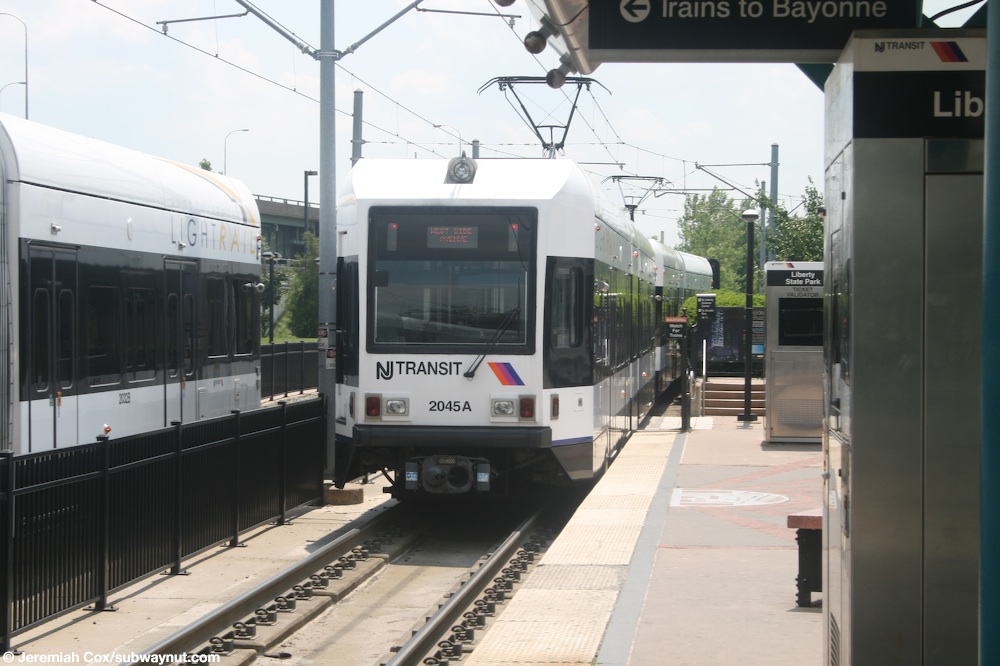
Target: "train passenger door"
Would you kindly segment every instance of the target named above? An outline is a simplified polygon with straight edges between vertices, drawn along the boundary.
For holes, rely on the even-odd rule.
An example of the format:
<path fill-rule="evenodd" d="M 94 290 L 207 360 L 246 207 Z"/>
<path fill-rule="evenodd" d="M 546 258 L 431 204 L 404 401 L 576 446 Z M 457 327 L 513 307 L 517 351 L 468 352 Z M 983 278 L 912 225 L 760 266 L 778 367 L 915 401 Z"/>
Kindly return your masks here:
<path fill-rule="evenodd" d="M 77 378 L 77 254 L 75 249 L 46 247 L 28 244 L 27 327 L 27 386 L 29 397 L 29 448 L 31 452 L 76 445 L 78 441 Z"/>
<path fill-rule="evenodd" d="M 195 377 L 195 308 L 196 266 L 194 262 L 166 259 L 164 267 L 165 279 L 165 291 L 163 301 L 164 342 L 163 347 L 165 360 L 163 369 L 164 387 L 164 427 L 176 421 L 184 422 L 197 419 L 196 403 L 197 393 L 195 386 L 188 386 Z"/>

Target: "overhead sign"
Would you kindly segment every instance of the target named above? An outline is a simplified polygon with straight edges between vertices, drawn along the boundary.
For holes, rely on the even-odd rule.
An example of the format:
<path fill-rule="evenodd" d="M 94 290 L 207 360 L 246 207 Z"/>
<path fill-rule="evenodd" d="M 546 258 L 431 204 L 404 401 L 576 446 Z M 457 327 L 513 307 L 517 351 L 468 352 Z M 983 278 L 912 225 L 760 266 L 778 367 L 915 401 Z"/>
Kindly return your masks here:
<path fill-rule="evenodd" d="M 576 66 L 584 74 L 590 73 L 602 62 L 761 62 L 834 63 L 854 30 L 916 28 L 921 22 L 921 0 L 588 0 L 546 0 L 552 23 L 558 26 Z"/>

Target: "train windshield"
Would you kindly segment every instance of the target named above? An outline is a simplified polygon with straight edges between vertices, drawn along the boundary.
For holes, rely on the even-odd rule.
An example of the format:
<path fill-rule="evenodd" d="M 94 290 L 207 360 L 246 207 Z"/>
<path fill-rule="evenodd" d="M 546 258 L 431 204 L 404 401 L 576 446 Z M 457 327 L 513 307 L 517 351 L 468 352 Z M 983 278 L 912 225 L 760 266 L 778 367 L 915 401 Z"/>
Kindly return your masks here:
<path fill-rule="evenodd" d="M 533 209 L 464 208 L 376 208 L 372 210 L 369 243 L 369 344 L 380 351 L 415 350 L 444 353 L 480 350 L 486 343 L 506 353 L 530 353 L 533 349 L 533 312 L 530 300 L 533 291 L 536 224 L 537 214 Z"/>

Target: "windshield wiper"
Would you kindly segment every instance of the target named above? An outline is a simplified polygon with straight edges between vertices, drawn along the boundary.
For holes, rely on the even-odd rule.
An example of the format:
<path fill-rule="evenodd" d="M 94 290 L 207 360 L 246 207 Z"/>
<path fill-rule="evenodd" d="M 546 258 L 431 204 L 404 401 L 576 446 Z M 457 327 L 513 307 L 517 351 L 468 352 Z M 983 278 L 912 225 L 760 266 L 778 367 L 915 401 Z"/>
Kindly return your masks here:
<path fill-rule="evenodd" d="M 493 336 L 486 344 L 483 350 L 469 369 L 462 375 L 467 378 L 473 378 L 478 368 L 490 350 L 497 345 L 502 336 L 520 314 L 520 307 L 516 306 L 510 310 L 501 322 Z"/>

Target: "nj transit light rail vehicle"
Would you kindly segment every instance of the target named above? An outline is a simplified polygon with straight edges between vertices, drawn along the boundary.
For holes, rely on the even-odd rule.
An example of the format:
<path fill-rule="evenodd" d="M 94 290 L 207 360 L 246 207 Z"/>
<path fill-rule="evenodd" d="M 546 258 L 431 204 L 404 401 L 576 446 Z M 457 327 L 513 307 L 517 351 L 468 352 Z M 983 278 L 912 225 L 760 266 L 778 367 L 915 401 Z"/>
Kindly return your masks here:
<path fill-rule="evenodd" d="M 178 421 L 191 421 L 259 407 L 260 222 L 257 206 L 245 185 L 225 176 L 0 114 L 0 283 L 2 378 L 0 397 L 1 449 L 23 454 L 94 442 L 97 435 L 120 436 L 151 431 Z"/>
<path fill-rule="evenodd" d="M 338 484 L 362 472 L 386 472 L 394 498 L 463 494 L 506 495 L 527 487 L 586 485 L 596 480 L 647 412 L 657 393 L 678 376 L 677 342 L 668 340 L 662 317 L 678 313 L 683 297 L 713 286 L 709 260 L 678 252 L 642 236 L 623 211 L 606 202 L 578 165 L 566 159 L 471 159 L 464 157 L 449 160 L 359 160 L 341 189 L 338 204 L 336 419 Z"/>

